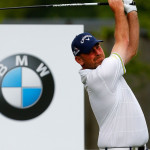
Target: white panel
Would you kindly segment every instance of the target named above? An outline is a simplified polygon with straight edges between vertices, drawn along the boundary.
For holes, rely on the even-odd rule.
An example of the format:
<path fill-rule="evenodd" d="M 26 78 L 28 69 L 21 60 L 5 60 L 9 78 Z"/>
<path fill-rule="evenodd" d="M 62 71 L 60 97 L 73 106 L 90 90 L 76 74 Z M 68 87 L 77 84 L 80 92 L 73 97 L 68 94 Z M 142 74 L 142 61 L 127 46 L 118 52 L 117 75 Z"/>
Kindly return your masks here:
<path fill-rule="evenodd" d="M 83 88 L 78 71 L 80 67 L 75 61 L 71 49 L 71 43 L 74 37 L 79 33 L 83 32 L 83 25 L 0 25 L 0 43 L 1 41 L 0 50 L 1 51 L 0 60 L 12 55 L 19 53 L 25 53 L 33 55 L 43 60 L 50 69 L 54 78 L 55 84 L 55 91 L 53 100 L 51 104 L 47 110 L 41 115 L 36 118 L 30 120 L 24 121 L 17 121 L 6 117 L 0 114 L 0 139 L 1 143 L 0 146 L 0 150 L 84 150 L 84 113 Z"/>

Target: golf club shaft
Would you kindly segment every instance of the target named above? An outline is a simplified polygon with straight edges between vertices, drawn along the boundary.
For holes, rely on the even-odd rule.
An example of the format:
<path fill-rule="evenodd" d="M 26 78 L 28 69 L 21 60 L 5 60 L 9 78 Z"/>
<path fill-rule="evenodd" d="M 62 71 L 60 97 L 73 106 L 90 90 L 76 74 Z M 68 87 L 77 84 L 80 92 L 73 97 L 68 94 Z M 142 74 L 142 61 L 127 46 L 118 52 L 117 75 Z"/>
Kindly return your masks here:
<path fill-rule="evenodd" d="M 26 6 L 12 7 L 10 7 L 0 8 L 0 10 L 17 9 L 21 9 L 32 8 L 42 8 L 57 7 L 65 7 L 80 6 L 96 6 L 97 5 L 101 6 L 110 5 L 106 2 L 99 2 L 97 3 L 77 3 L 63 4 L 56 4 L 44 5 L 40 5 Z M 134 1 L 133 3 L 129 4 L 131 5 L 135 5 Z"/>

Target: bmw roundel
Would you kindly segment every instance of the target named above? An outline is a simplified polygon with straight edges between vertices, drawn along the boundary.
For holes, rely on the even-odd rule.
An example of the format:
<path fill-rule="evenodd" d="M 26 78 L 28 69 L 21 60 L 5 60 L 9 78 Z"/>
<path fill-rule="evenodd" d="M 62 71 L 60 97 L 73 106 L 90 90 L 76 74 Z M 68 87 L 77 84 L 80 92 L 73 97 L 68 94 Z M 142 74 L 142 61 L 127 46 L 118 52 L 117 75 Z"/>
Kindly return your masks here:
<path fill-rule="evenodd" d="M 7 57 L 0 62 L 0 112 L 4 115 L 12 119 L 21 120 L 26 120 L 34 118 L 38 116 L 46 110 L 50 104 L 52 100 L 54 93 L 54 82 L 52 74 L 50 70 L 46 64 L 38 58 L 27 54 L 18 54 Z"/>

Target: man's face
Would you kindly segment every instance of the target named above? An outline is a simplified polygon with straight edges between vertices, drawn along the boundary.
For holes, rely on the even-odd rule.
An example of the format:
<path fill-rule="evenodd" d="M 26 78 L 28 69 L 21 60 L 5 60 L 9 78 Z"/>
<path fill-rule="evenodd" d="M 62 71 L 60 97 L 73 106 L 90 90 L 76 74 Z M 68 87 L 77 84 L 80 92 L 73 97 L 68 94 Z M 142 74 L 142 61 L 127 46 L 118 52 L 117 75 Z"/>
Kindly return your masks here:
<path fill-rule="evenodd" d="M 80 54 L 80 56 L 76 56 L 76 61 L 84 68 L 82 69 L 96 69 L 100 64 L 101 66 L 101 64 L 105 57 L 105 55 L 102 48 L 101 47 L 99 43 L 97 43 L 92 49 L 90 52 L 91 53 L 85 54 Z M 79 62 L 77 59 L 80 59 Z"/>

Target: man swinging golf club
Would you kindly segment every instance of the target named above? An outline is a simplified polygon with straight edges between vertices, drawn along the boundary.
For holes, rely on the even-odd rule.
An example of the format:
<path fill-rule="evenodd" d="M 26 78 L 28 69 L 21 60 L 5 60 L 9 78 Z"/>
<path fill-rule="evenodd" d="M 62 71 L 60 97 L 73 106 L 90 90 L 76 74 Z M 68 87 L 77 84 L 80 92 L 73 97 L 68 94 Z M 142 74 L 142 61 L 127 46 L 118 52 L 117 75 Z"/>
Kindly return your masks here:
<path fill-rule="evenodd" d="M 83 83 L 88 93 L 92 109 L 94 113 L 98 123 L 99 127 L 99 131 L 98 146 L 100 149 L 111 150 L 146 150 L 146 143 L 148 142 L 149 136 L 147 127 L 144 115 L 138 102 L 136 98 L 124 79 L 123 76 L 126 72 L 125 65 L 136 55 L 138 47 L 139 39 L 139 26 L 137 13 L 137 9 L 135 5 L 129 5 L 133 0 L 124 0 L 124 2 L 121 0 L 108 0 L 110 6 L 114 14 L 115 18 L 115 43 L 112 49 L 110 56 L 106 59 L 101 44 L 102 40 L 96 40 L 91 34 L 87 33 L 82 33 L 75 37 L 72 43 L 72 50 L 75 57 L 76 62 L 80 64 L 82 68 L 79 72 L 81 76 L 82 83 Z M 126 16 L 125 11 L 127 14 Z"/>

